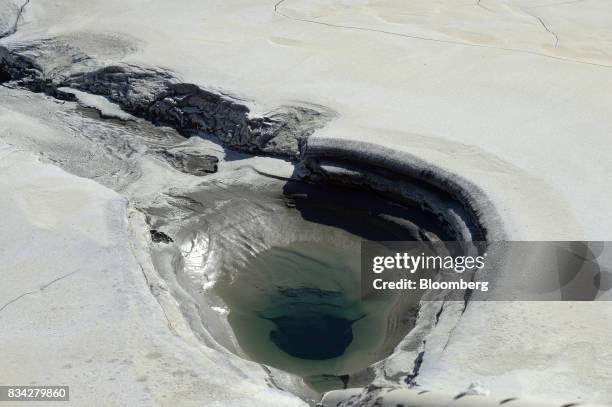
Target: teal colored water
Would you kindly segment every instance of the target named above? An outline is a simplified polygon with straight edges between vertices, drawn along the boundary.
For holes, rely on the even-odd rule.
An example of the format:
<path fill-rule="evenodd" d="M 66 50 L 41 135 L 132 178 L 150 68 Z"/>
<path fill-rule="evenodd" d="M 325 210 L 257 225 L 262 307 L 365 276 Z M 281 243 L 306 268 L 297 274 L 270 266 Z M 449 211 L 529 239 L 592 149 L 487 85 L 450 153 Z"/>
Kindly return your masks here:
<path fill-rule="evenodd" d="M 300 242 L 281 247 L 274 247 L 254 257 L 228 281 L 218 283 L 216 289 L 231 310 L 228 319 L 241 347 L 251 359 L 305 377 L 317 391 L 342 386 L 339 376 L 356 372 L 385 357 L 410 326 L 402 327 L 393 314 L 397 308 L 397 298 L 391 298 L 387 301 L 366 302 L 361 300 L 359 251 L 320 242 Z"/>

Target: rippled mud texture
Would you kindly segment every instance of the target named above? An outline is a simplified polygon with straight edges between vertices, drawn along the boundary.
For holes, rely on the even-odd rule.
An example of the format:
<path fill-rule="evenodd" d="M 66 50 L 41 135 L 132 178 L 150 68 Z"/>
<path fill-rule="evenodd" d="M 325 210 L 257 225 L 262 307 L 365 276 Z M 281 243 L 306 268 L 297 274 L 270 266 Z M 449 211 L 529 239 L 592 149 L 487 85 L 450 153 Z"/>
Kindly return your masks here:
<path fill-rule="evenodd" d="M 295 179 L 288 180 L 272 179 L 260 173 L 249 185 L 226 185 L 210 182 L 202 190 L 188 195 L 190 202 L 201 202 L 205 216 L 179 233 L 179 239 L 187 239 L 192 255 L 186 252 L 188 281 L 215 282 L 213 292 L 219 296 L 229 311 L 227 318 L 238 344 L 238 348 L 227 347 L 255 361 L 301 376 L 317 391 L 343 387 L 350 376 L 351 385 L 368 384 L 368 366 L 387 357 L 415 324 L 420 298 L 406 295 L 392 295 L 381 301 L 362 301 L 360 279 L 360 244 L 362 239 L 397 240 L 446 239 L 450 236 L 445 226 L 439 224 L 437 217 L 416 208 L 393 202 L 372 192 L 339 185 L 316 184 Z M 217 334 L 218 343 L 229 343 Z"/>

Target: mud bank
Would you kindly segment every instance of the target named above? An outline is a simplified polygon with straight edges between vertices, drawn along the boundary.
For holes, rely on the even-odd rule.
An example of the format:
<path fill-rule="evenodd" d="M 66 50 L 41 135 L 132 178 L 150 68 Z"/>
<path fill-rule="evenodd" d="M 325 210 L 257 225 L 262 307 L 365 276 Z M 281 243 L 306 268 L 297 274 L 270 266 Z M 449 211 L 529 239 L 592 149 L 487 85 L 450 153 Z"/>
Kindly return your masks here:
<path fill-rule="evenodd" d="M 375 375 L 370 365 L 385 359 L 420 319 L 428 320 L 441 306 L 419 310 L 419 298 L 398 294 L 385 302 L 367 303 L 361 302 L 359 256 L 361 240 L 447 240 L 456 235 L 445 222 L 440 224 L 438 214 L 392 201 L 371 191 L 343 185 L 271 178 L 243 168 L 228 183 L 210 178 L 196 189 L 181 196 L 179 205 L 190 204 L 191 215 L 187 221 L 167 223 L 166 209 L 152 207 L 146 211 L 154 216 L 153 227 L 169 231 L 182 252 L 171 255 L 171 249 L 164 249 L 162 254 L 173 259 L 160 262 L 160 267 L 168 267 L 166 273 L 183 277 L 178 281 L 189 294 L 189 300 L 199 312 L 189 318 L 206 321 L 212 341 L 242 356 L 302 377 L 314 389 L 322 391 L 347 385 L 366 386 Z"/>
<path fill-rule="evenodd" d="M 68 101 L 78 100 L 72 89 L 105 97 L 128 113 L 159 126 L 168 126 L 182 136 L 216 140 L 226 147 L 255 154 L 288 157 L 292 160 L 261 167 L 244 164 L 254 157 L 225 150 L 224 158 L 164 145 L 151 149 L 149 143 L 134 137 L 132 151 L 141 151 L 144 144 L 147 152 L 187 175 L 201 177 L 199 182 L 168 187 L 148 205 L 144 196 L 134 195 L 151 228 L 168 237 L 152 245 L 152 257 L 165 291 L 177 304 L 161 301 L 159 289 L 151 287 L 163 307 L 177 308 L 170 315 L 179 315 L 205 346 L 263 364 L 270 385 L 309 399 L 328 389 L 368 385 L 400 342 L 412 338 L 402 350 L 411 362 L 401 373 L 408 384 L 415 380 L 427 337 L 446 308 L 435 302 L 421 308 L 418 297 L 396 296 L 377 304 L 362 304 L 359 298 L 358 246 L 361 240 L 486 240 L 504 235 L 494 209 L 477 187 L 417 158 L 365 143 L 310 137 L 337 114 L 327 108 L 308 104 L 282 106 L 261 117 L 251 117 L 248 105 L 234 97 L 183 83 L 169 71 L 123 64 L 101 67 L 81 51 L 59 46 L 61 39 L 1 49 L 2 78 L 11 86 Z M 69 52 L 69 64 L 50 69 L 47 58 L 57 52 Z M 140 182 L 137 178 L 127 190 L 137 191 Z M 85 107 L 96 110 L 96 103 L 89 101 Z"/>

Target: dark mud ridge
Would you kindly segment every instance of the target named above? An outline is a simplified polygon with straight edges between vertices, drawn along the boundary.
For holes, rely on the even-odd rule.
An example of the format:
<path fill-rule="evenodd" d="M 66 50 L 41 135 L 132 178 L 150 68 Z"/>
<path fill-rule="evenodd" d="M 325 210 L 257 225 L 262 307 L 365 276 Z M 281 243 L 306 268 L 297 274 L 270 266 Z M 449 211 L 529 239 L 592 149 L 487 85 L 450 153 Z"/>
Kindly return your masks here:
<path fill-rule="evenodd" d="M 103 96 L 119 105 L 127 112 L 155 123 L 171 126 L 184 135 L 214 136 L 226 146 L 246 152 L 286 157 L 300 161 L 304 169 L 300 176 L 308 180 L 370 189 L 400 203 L 416 206 L 435 215 L 446 229 L 451 240 L 486 240 L 494 230 L 496 236 L 502 231 L 493 208 L 482 191 L 470 183 L 405 153 L 369 144 L 337 139 L 333 140 L 308 139 L 313 133 L 335 117 L 336 113 L 321 106 L 282 106 L 262 117 L 250 117 L 248 107 L 235 98 L 200 88 L 194 84 L 183 83 L 169 71 L 123 64 L 99 67 L 93 60 L 79 50 L 53 40 L 0 48 L 0 78 L 1 82 L 12 81 L 35 92 L 44 92 L 57 98 L 74 99 L 74 95 L 59 91 L 60 87 L 68 87 Z M 56 67 L 48 61 L 59 51 L 68 54 L 72 62 Z M 216 164 L 207 158 L 199 170 L 203 173 L 216 171 Z M 197 166 L 192 161 L 182 166 Z"/>
<path fill-rule="evenodd" d="M 427 163 L 412 155 L 373 144 L 343 139 L 329 139 L 313 138 L 309 142 L 302 157 L 305 177 L 316 182 L 324 182 L 371 190 L 392 201 L 412 207 L 433 216 L 444 233 L 439 236 L 445 240 L 485 241 L 501 234 L 501 228 L 497 222 L 497 217 L 492 206 L 482 191 L 472 183 Z M 419 236 L 424 240 L 429 240 L 428 236 Z"/>
<path fill-rule="evenodd" d="M 19 85 L 36 92 L 44 92 L 57 98 L 70 100 L 75 98 L 57 88 L 68 87 L 105 97 L 118 104 L 127 112 L 155 123 L 173 127 L 185 135 L 203 134 L 215 137 L 227 146 L 251 153 L 275 155 L 298 159 L 307 137 L 335 116 L 334 112 L 319 106 L 281 106 L 262 117 L 250 118 L 248 107 L 230 97 L 202 89 L 193 84 L 183 83 L 170 72 L 160 69 L 148 69 L 126 64 L 106 66 L 85 71 L 78 69 L 78 64 L 48 71 L 36 61 L 40 57 L 39 53 L 47 50 L 41 44 L 28 46 L 21 46 L 12 51 L 0 46 L 0 81 L 16 81 Z M 87 56 L 80 56 L 78 61 L 87 60 Z"/>

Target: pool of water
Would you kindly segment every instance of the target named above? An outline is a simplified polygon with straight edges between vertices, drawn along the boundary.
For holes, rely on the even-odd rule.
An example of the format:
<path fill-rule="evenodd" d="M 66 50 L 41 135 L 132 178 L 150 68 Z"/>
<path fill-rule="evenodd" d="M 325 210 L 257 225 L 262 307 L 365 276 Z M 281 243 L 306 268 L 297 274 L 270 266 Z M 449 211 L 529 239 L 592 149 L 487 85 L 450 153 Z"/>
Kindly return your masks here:
<path fill-rule="evenodd" d="M 176 236 L 176 241 L 181 242 L 184 261 L 181 265 L 180 282 L 201 302 L 198 308 L 207 331 L 217 343 L 240 356 L 303 378 L 310 388 L 320 392 L 346 386 L 358 387 L 370 384 L 373 374 L 370 365 L 386 358 L 414 326 L 420 299 L 405 292 L 391 293 L 382 300 L 366 301 L 361 300 L 360 249 L 362 240 L 415 240 L 431 237 L 445 238 L 443 225 L 419 208 L 401 205 L 370 192 L 341 187 L 272 179 L 259 174 L 249 174 L 250 178 L 243 177 L 248 184 L 232 185 L 212 182 L 187 195 L 184 202 L 199 213 Z"/>
<path fill-rule="evenodd" d="M 356 246 L 335 246 L 327 242 L 296 242 L 285 246 L 273 247 L 251 258 L 231 280 L 217 284 L 216 290 L 230 308 L 228 319 L 241 348 L 251 359 L 304 377 L 315 390 L 342 387 L 339 383 L 348 375 L 361 370 L 387 355 L 400 337 L 411 327 L 407 317 L 405 327 L 397 323 L 397 316 L 390 315 L 397 307 L 397 297 L 382 301 L 362 301 L 360 287 L 360 256 Z M 419 301 L 415 299 L 402 307 L 409 310 Z"/>

